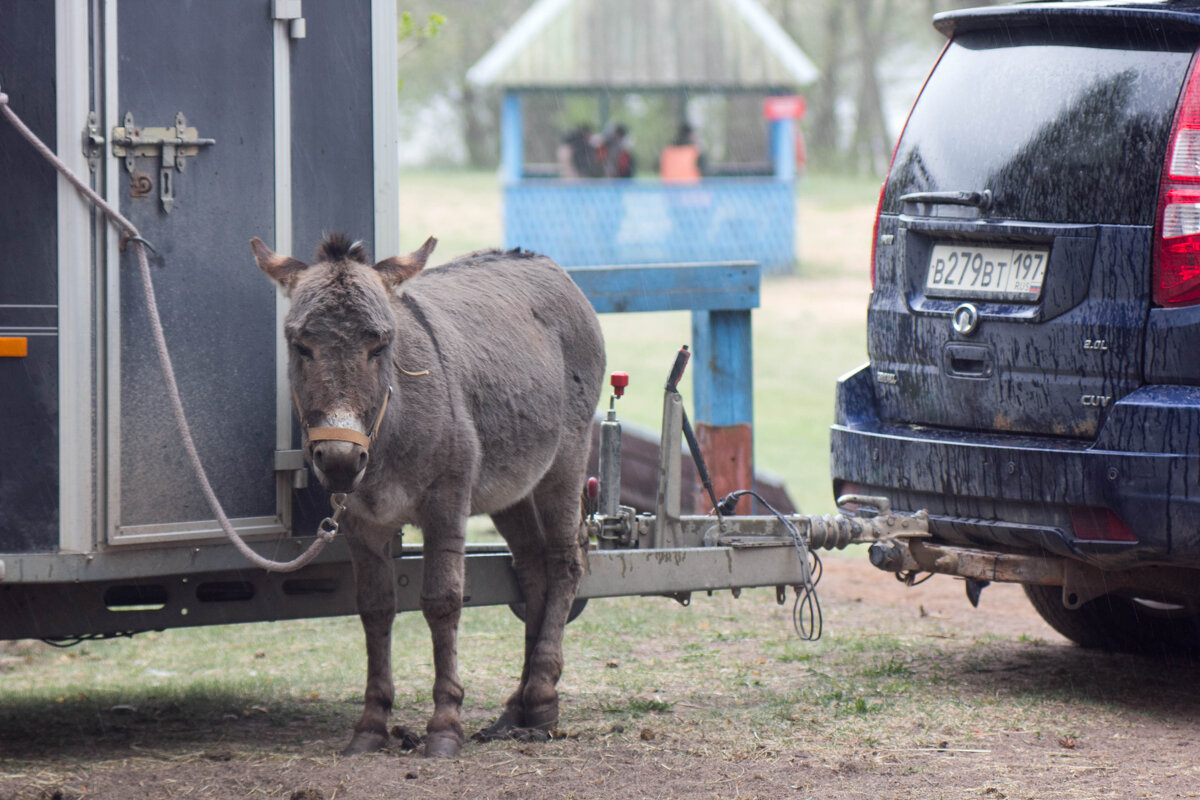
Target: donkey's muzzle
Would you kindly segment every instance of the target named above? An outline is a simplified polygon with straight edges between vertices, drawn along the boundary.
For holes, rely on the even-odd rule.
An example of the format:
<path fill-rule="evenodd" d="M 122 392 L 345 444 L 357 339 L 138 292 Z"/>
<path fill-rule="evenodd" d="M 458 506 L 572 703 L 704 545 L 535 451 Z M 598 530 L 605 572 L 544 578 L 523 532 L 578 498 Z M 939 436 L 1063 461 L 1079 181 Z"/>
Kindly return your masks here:
<path fill-rule="evenodd" d="M 355 442 L 335 440 L 323 440 L 310 443 L 310 457 L 315 472 L 323 487 L 331 493 L 348 493 L 353 491 L 361 480 L 365 472 L 369 458 L 367 449 Z"/>

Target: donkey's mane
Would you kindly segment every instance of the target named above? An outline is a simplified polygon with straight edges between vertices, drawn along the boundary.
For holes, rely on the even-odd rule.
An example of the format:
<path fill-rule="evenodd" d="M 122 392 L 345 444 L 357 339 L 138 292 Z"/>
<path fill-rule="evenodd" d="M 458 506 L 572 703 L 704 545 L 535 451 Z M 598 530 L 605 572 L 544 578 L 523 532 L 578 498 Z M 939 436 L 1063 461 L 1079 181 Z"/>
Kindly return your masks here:
<path fill-rule="evenodd" d="M 346 234 L 340 233 L 327 234 L 317 249 L 317 261 L 338 261 L 349 259 L 365 264 L 369 263 L 369 258 L 366 252 L 364 244 L 361 240 L 352 241 Z"/>

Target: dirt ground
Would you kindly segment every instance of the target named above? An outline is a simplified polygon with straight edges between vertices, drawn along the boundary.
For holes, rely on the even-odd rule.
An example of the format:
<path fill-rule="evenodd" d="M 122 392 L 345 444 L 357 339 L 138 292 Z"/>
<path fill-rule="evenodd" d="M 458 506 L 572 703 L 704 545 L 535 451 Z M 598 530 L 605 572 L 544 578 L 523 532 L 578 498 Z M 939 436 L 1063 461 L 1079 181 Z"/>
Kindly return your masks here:
<path fill-rule="evenodd" d="M 879 731 L 844 730 L 826 719 L 830 708 L 798 705 L 784 734 L 760 727 L 753 709 L 727 689 L 674 685 L 662 675 L 636 676 L 654 699 L 693 698 L 668 713 L 647 715 L 630 727 L 582 714 L 581 665 L 565 665 L 561 738 L 543 743 L 468 743 L 459 759 L 433 762 L 399 749 L 346 760 L 337 755 L 349 731 L 319 714 L 270 720 L 266 714 L 235 715 L 223 725 L 200 721 L 183 733 L 129 725 L 122 735 L 95 742 L 63 723 L 49 735 L 54 751 L 33 751 L 0 734 L 0 798 L 283 798 L 287 800 L 332 800 L 358 798 L 796 798 L 1011 799 L 1200 797 L 1200 691 L 1196 687 L 1197 664 L 1092 653 L 1073 646 L 1042 622 L 1016 586 L 987 587 L 977 610 L 965 601 L 962 583 L 943 577 L 909 589 L 872 569 L 864 558 L 827 557 L 821 591 L 826 627 L 845 646 L 902 631 L 906 641 L 940 654 L 932 668 L 940 680 L 919 682 L 920 690 L 945 692 L 899 706 L 910 718 L 879 720 Z M 867 278 L 836 268 L 862 259 L 867 240 L 833 234 L 848 227 L 868 230 L 871 208 L 831 211 L 810 210 L 804 250 L 812 267 L 805 280 L 779 283 L 777 305 L 809 322 L 835 321 L 860 312 Z M 714 675 L 761 664 L 762 644 L 751 639 L 714 643 L 704 664 Z M 786 677 L 799 685 L 822 681 L 826 665 L 817 660 L 787 665 Z M 674 658 L 678 651 L 648 633 L 637 647 L 646 662 Z M 487 720 L 477 707 L 465 720 L 471 730 Z M 945 709 L 948 696 L 964 698 L 951 715 Z M 709 614 L 698 601 L 688 614 Z"/>
<path fill-rule="evenodd" d="M 853 737 L 843 746 L 821 740 L 804 720 L 821 710 L 797 709 L 796 724 L 786 739 L 762 738 L 733 701 L 725 724 L 740 730 L 733 746 L 727 733 L 697 729 L 686 713 L 653 715 L 638 729 L 571 722 L 571 697 L 564 698 L 562 739 L 543 743 L 468 743 L 458 760 L 431 761 L 399 750 L 345 760 L 336 754 L 346 731 L 316 727 L 298 751 L 256 748 L 257 735 L 265 743 L 279 735 L 251 719 L 235 723 L 246 728 L 233 734 L 201 728 L 186 744 L 156 744 L 152 729 L 124 747 L 92 753 L 85 741 L 64 741 L 62 752 L 23 757 L 22 772 L 0 776 L 0 798 L 240 798 L 263 797 L 314 800 L 408 797 L 483 798 L 977 798 L 1167 798 L 1200 796 L 1200 720 L 1193 666 L 1090 653 L 1070 645 L 1037 618 L 1018 587 L 1001 585 L 986 588 L 979 610 L 966 604 L 961 583 L 944 577 L 910 589 L 874 571 L 864 558 L 827 557 L 822 596 L 828 627 L 851 637 L 868 637 L 899 626 L 936 641 L 944 654 L 947 683 L 984 703 L 990 695 L 1012 695 L 1035 685 L 1029 696 L 1071 717 L 1075 704 L 1103 703 L 1104 713 L 1084 713 L 1061 728 L 1070 734 L 1050 735 L 993 720 L 965 739 L 962 727 L 947 726 L 948 735 Z M 963 667 L 978 648 L 987 648 L 987 663 Z M 737 659 L 744 642 L 714 658 L 714 672 L 722 659 Z M 666 695 L 674 688 L 654 683 Z"/>

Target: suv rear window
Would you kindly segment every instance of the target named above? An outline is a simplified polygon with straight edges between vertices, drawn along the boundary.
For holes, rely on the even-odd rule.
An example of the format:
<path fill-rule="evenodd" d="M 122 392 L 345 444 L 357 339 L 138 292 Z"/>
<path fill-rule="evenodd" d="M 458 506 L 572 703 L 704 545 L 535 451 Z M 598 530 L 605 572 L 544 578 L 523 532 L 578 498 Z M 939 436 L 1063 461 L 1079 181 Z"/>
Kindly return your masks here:
<path fill-rule="evenodd" d="M 1071 26 L 1062 31 L 1020 28 L 965 32 L 954 37 L 914 107 L 898 147 L 883 201 L 883 213 L 900 213 L 900 197 L 909 192 L 993 190 L 992 218 L 1042 222 L 1153 225 L 1158 185 L 1176 102 L 1195 45 L 1159 32 L 1152 38 L 1136 31 L 1092 31 Z"/>

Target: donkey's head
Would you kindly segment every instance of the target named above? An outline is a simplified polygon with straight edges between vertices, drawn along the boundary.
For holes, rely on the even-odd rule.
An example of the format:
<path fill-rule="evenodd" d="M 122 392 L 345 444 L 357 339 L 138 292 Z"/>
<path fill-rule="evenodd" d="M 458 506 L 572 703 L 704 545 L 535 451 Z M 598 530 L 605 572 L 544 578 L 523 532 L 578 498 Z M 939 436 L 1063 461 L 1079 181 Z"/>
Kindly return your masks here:
<path fill-rule="evenodd" d="M 274 253 L 257 237 L 250 242 L 260 268 L 284 290 L 292 303 L 283 327 L 289 350 L 289 376 L 294 400 L 305 432 L 307 455 L 321 484 L 330 492 L 350 492 L 360 483 L 369 459 L 368 449 L 386 411 L 395 369 L 391 353 L 397 327 L 389 300 L 400 284 L 421 270 L 437 242 L 431 236 L 418 251 L 371 264 L 362 245 L 341 235 L 328 236 L 317 249 L 317 262 L 311 266 L 290 257 Z"/>

